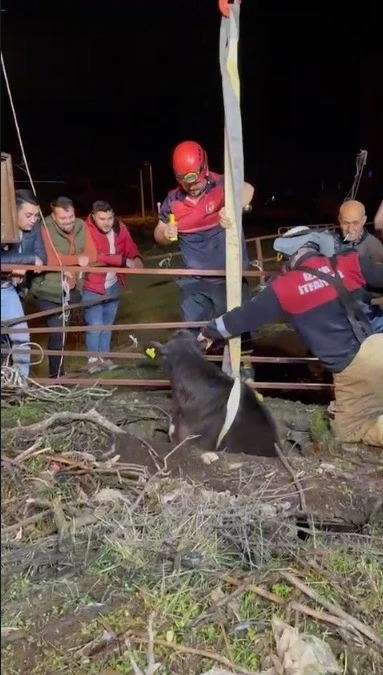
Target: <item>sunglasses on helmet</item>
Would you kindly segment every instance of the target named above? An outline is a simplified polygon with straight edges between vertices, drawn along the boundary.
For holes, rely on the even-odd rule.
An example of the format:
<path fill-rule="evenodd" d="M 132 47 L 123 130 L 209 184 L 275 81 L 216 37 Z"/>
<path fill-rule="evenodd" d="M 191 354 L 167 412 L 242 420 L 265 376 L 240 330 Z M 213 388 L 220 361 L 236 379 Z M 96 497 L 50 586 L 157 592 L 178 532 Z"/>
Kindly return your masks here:
<path fill-rule="evenodd" d="M 187 172 L 186 174 L 182 174 L 176 173 L 176 177 L 179 182 L 183 182 L 189 184 L 189 185 L 197 182 L 203 178 L 206 171 L 205 167 L 203 166 L 202 165 L 198 171 Z"/>

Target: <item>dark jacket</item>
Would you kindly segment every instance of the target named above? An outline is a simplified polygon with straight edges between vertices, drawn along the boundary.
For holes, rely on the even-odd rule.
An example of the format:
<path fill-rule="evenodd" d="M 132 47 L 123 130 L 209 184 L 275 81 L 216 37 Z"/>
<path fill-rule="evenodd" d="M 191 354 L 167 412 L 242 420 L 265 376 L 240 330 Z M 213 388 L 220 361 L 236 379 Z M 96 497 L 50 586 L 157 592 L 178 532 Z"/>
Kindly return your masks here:
<path fill-rule="evenodd" d="M 320 270 L 324 273 L 332 276 L 331 264 L 326 257 L 310 253 L 299 261 L 297 268 L 281 274 L 276 278 L 251 300 L 211 322 L 203 328 L 202 333 L 205 337 L 215 340 L 237 336 L 248 331 L 255 331 L 265 324 L 276 322 L 290 323 L 310 350 L 330 372 L 342 372 L 351 362 L 361 347 L 346 312 L 333 285 L 298 268 L 302 265 Z M 361 257 L 355 252 L 336 255 L 337 267 L 344 286 L 350 293 L 350 297 L 358 297 L 360 290 L 368 284 L 377 289 L 383 289 L 383 265 L 373 263 L 370 259 Z M 367 328 L 371 329 L 366 317 Z"/>
<path fill-rule="evenodd" d="M 96 261 L 97 252 L 91 236 L 82 219 L 76 218 L 73 229 L 70 233 L 65 233 L 55 222 L 51 215 L 45 218 L 45 227 L 42 233 L 43 240 L 47 254 L 47 264 L 52 267 L 61 264 L 64 268 L 70 266 L 78 266 L 79 256 L 84 255 L 88 257 L 90 265 Z M 49 271 L 35 276 L 32 282 L 31 291 L 32 295 L 38 299 L 60 304 L 62 300 L 63 289 L 61 272 Z M 66 277 L 70 292 L 76 288 L 82 268 L 79 266 L 79 274 L 72 273 Z"/>
<path fill-rule="evenodd" d="M 34 265 L 36 256 L 40 258 L 44 264 L 46 264 L 47 258 L 45 248 L 43 244 L 41 233 L 41 225 L 37 222 L 30 231 L 22 232 L 22 237 L 20 243 L 10 244 L 6 248 L 2 245 L 1 252 L 1 264 L 24 265 Z"/>
<path fill-rule="evenodd" d="M 355 242 L 344 241 L 342 235 L 338 233 L 334 236 L 336 253 L 343 253 L 351 251 L 356 251 L 360 256 L 368 258 L 375 263 L 383 263 L 383 244 L 379 240 L 379 239 L 364 229 L 360 238 Z M 368 315 L 370 311 L 370 304 L 372 297 L 381 297 L 381 292 L 375 293 L 368 288 L 361 291 L 360 298 L 364 310 Z"/>
<path fill-rule="evenodd" d="M 121 267 L 125 267 L 127 259 L 133 259 L 141 257 L 139 250 L 132 238 L 125 224 L 116 218 L 113 225 L 115 249 L 115 254 L 111 254 L 107 235 L 100 231 L 93 221 L 90 215 L 84 222 L 90 233 L 97 250 L 97 263 L 104 266 Z M 106 274 L 98 273 L 90 273 L 85 275 L 83 282 L 83 290 L 101 294 L 105 293 L 105 284 Z M 117 280 L 120 285 L 124 285 L 126 276 L 122 274 L 117 274 Z"/>
<path fill-rule="evenodd" d="M 376 263 L 383 263 L 383 244 L 379 239 L 364 229 L 361 236 L 361 238 L 354 242 L 344 241 L 342 235 L 338 233 L 334 236 L 335 248 L 336 253 L 342 253 L 350 251 L 357 251 L 360 256 L 369 258 Z"/>
<path fill-rule="evenodd" d="M 23 231 L 20 243 L 5 245 L 1 246 L 1 264 L 14 265 L 19 267 L 25 265 L 31 265 L 35 264 L 36 256 L 40 258 L 45 265 L 47 261 L 47 256 L 43 242 L 41 232 L 41 223 L 36 223 L 30 231 Z M 34 272 L 28 272 L 21 286 L 25 288 L 30 287 Z M 1 274 L 1 280 L 6 279 L 11 275 L 8 271 Z"/>

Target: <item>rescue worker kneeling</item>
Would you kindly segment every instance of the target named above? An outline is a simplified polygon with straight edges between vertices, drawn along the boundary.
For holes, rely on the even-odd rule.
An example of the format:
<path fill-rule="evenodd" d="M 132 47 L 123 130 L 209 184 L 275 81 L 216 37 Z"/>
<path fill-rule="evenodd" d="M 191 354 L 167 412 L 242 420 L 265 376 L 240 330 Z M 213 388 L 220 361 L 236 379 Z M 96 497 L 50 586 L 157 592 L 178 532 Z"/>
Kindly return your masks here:
<path fill-rule="evenodd" d="M 265 324 L 278 321 L 289 322 L 312 352 L 326 368 L 333 373 L 335 400 L 331 405 L 331 425 L 334 435 L 340 440 L 350 442 L 361 442 L 374 446 L 383 447 L 383 334 L 374 334 L 363 310 L 359 307 L 357 299 L 365 286 L 378 290 L 383 289 L 383 265 L 377 264 L 353 251 L 334 255 L 334 239 L 327 233 L 312 231 L 306 227 L 295 227 L 274 241 L 274 247 L 286 260 L 285 270 L 271 281 L 266 287 L 251 300 L 207 324 L 198 336 L 198 340 L 207 342 L 237 336 L 246 331 L 255 331 Z"/>

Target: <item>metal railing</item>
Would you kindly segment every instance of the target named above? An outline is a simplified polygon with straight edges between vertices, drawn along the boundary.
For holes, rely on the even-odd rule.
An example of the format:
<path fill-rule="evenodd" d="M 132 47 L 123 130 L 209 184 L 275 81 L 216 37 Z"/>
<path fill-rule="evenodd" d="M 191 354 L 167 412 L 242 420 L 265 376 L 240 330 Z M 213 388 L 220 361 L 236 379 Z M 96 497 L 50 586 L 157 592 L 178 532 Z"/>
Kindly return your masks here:
<path fill-rule="evenodd" d="M 80 334 L 90 331 L 106 330 L 114 332 L 141 331 L 145 334 L 155 330 L 172 330 L 180 328 L 199 328 L 207 322 L 190 322 L 170 321 L 143 323 L 137 322 L 98 326 L 78 325 L 65 325 L 58 327 L 29 327 L 28 331 L 31 336 L 51 333 Z M 177 277 L 189 276 L 208 277 L 225 277 L 225 270 L 196 270 L 173 268 L 155 268 L 151 267 L 140 269 L 94 266 L 86 268 L 86 272 L 113 273 L 136 276 Z M 102 373 L 96 377 L 78 377 L 76 372 L 75 378 L 67 375 L 58 378 L 61 385 L 91 385 L 102 381 L 102 386 L 118 386 L 138 388 L 168 388 L 171 382 L 161 379 L 102 377 Z M 54 355 L 72 358 L 97 356 L 101 358 L 112 358 L 119 361 L 144 361 L 148 357 L 138 351 L 119 351 L 94 353 L 83 350 L 64 349 L 60 350 L 50 350 L 42 348 L 44 357 Z M 257 258 L 262 270 L 245 270 L 242 275 L 247 278 L 258 278 L 262 284 L 266 277 L 278 270 L 276 265 L 267 271 L 263 269 L 265 263 L 276 262 L 275 256 L 263 257 L 263 243 L 278 236 L 274 234 L 247 239 L 247 243 L 255 242 Z M 273 382 L 257 381 L 250 385 L 258 389 L 287 390 L 330 390 L 332 385 L 315 382 Z M 311 357 L 244 356 L 243 360 L 251 363 L 284 364 L 292 365 L 318 363 L 318 359 Z M 76 266 L 47 266 L 21 265 L 24 270 L 42 273 L 49 271 L 78 273 L 85 270 Z M 54 311 L 37 312 L 20 318 L 20 322 L 42 319 Z M 18 333 L 25 333 L 25 328 L 1 327 L 1 333 L 12 336 Z M 56 381 L 46 377 L 38 377 L 34 380 L 42 385 L 51 384 Z M 26 350 L 18 349 L 18 354 L 27 351 L 33 356 L 42 354 L 39 350 L 31 348 Z M 2 272 L 12 272 L 14 265 L 2 265 Z M 147 256 L 146 262 L 165 257 L 165 253 L 159 256 Z M 209 361 L 221 361 L 223 356 L 207 356 Z M 2 347 L 1 354 L 8 354 L 13 351 Z M 61 306 L 57 308 L 57 313 L 62 311 Z"/>

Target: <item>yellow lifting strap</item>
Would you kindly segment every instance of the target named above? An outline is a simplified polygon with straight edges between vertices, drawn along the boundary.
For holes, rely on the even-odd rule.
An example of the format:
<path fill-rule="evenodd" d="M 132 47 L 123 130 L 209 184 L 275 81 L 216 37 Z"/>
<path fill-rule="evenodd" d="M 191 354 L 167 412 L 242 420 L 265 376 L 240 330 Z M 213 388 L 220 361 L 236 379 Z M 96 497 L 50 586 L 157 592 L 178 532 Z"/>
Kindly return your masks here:
<path fill-rule="evenodd" d="M 238 69 L 239 10 L 240 0 L 235 0 L 231 5 L 220 0 L 219 5 L 222 12 L 220 35 L 220 65 L 222 80 L 224 111 L 224 147 L 225 205 L 226 215 L 233 225 L 226 229 L 226 277 L 227 311 L 241 305 L 242 293 L 242 195 L 244 179 L 244 172 L 241 113 L 240 108 L 240 83 Z M 234 380 L 227 404 L 225 420 L 217 441 L 217 448 L 226 436 L 234 421 L 240 404 L 241 390 L 240 374 L 241 358 L 241 337 L 229 339 L 229 348 L 225 347 L 223 370 L 232 376 Z"/>
<path fill-rule="evenodd" d="M 232 4 L 228 5 L 228 16 L 222 16 L 220 34 L 220 63 L 223 93 L 225 127 L 224 142 L 225 146 L 224 163 L 225 185 L 225 207 L 226 215 L 232 223 L 232 227 L 226 229 L 226 275 L 227 309 L 230 310 L 241 304 L 242 291 L 242 194 L 244 179 L 244 169 L 241 114 L 240 105 L 240 82 L 238 70 L 238 49 L 240 8 L 238 0 L 234 0 Z M 239 378 L 241 361 L 241 337 L 229 339 L 230 373 L 234 378 Z"/>

